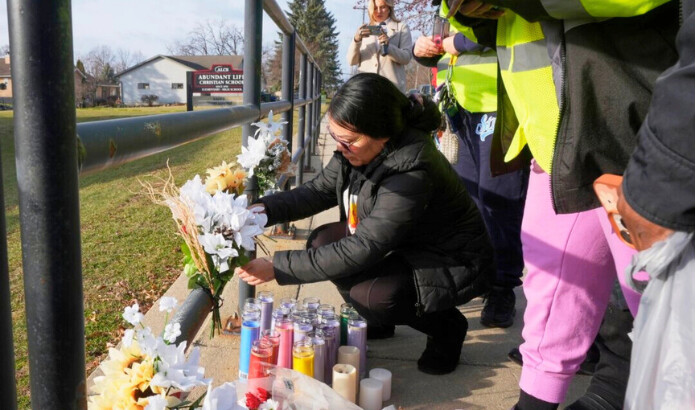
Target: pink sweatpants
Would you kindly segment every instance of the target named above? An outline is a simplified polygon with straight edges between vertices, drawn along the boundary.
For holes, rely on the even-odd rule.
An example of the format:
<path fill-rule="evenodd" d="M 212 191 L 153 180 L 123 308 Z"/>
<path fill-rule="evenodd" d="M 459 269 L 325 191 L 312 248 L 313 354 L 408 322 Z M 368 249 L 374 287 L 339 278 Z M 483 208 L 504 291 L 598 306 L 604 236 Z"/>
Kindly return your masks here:
<path fill-rule="evenodd" d="M 624 270 L 635 251 L 617 238 L 602 208 L 573 214 L 555 214 L 552 206 L 550 190 L 550 177 L 534 162 L 531 169 L 521 234 L 525 264 L 527 271 L 523 286 L 527 304 L 524 314 L 523 343 L 519 348 L 524 360 L 519 387 L 529 394 L 547 402 L 560 403 L 564 401 L 568 387 L 583 360 L 599 329 L 610 295 L 615 276 L 619 277 L 625 297 L 633 315 L 637 312 L 640 296 L 625 285 Z"/>

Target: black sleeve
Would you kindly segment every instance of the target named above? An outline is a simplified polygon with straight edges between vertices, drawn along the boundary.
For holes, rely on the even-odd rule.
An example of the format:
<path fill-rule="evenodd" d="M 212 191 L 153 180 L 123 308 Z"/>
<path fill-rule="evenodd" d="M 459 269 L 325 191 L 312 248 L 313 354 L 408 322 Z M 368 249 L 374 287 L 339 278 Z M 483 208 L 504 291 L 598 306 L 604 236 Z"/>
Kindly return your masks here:
<path fill-rule="evenodd" d="M 623 191 L 627 201 L 633 209 L 649 221 L 671 229 L 685 231 L 694 231 L 694 155 L 695 151 L 694 138 L 694 12 L 686 20 L 681 28 L 676 41 L 679 57 L 679 61 L 659 77 L 655 85 L 648 114 L 638 134 L 639 140 L 624 174 Z"/>
<path fill-rule="evenodd" d="M 497 20 L 466 17 L 458 12 L 454 17 L 459 23 L 465 26 L 471 27 L 479 44 L 489 47 L 495 50 L 496 48 Z"/>
<path fill-rule="evenodd" d="M 299 187 L 260 198 L 257 202 L 265 205 L 268 222 L 268 226 L 278 223 L 299 220 L 316 214 L 320 212 L 338 205 L 336 190 L 336 183 L 341 167 L 341 163 L 338 157 L 334 156 L 328 164 L 315 178 Z"/>
<path fill-rule="evenodd" d="M 281 285 L 309 283 L 350 276 L 381 260 L 390 251 L 395 250 L 425 210 L 431 196 L 430 185 L 425 171 L 413 171 L 385 178 L 380 184 L 372 210 L 368 216 L 360 221 L 354 235 L 348 236 L 337 241 L 314 249 L 276 252 L 273 259 L 276 282 Z"/>

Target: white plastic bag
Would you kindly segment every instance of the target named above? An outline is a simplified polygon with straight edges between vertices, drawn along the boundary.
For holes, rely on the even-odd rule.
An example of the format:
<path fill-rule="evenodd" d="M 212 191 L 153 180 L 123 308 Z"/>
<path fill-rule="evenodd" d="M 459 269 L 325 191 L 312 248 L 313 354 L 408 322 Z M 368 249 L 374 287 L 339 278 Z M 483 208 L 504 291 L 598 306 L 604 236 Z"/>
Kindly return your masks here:
<path fill-rule="evenodd" d="M 626 269 L 627 281 L 631 287 L 639 289 L 642 283 L 633 279 L 633 275 L 643 269 L 649 274 L 650 279 L 643 293 L 631 336 L 633 341 L 630 375 L 625 397 L 624 409 L 694 409 L 694 322 L 695 273 L 694 264 L 694 233 L 676 232 L 667 239 L 634 256 L 631 265 Z"/>
<path fill-rule="evenodd" d="M 282 410 L 362 410 L 358 406 L 346 400 L 337 393 L 330 387 L 319 381 L 293 370 L 280 367 L 274 367 L 271 371 L 274 378 L 272 386 L 272 395 L 273 399 L 279 402 Z"/>

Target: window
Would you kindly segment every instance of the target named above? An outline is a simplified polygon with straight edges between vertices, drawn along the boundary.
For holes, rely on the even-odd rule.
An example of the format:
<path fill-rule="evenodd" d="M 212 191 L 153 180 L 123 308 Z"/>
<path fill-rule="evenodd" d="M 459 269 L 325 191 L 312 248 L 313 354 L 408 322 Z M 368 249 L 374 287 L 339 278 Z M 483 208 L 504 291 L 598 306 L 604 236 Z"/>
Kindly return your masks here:
<path fill-rule="evenodd" d="M 184 88 L 183 83 L 171 83 L 171 88 L 174 89 L 182 89 Z"/>
<path fill-rule="evenodd" d="M 148 83 L 138 83 L 138 89 L 150 89 L 150 84 Z"/>
<path fill-rule="evenodd" d="M 0 90 L 6 90 L 7 88 L 7 84 L 5 83 L 0 83 Z"/>

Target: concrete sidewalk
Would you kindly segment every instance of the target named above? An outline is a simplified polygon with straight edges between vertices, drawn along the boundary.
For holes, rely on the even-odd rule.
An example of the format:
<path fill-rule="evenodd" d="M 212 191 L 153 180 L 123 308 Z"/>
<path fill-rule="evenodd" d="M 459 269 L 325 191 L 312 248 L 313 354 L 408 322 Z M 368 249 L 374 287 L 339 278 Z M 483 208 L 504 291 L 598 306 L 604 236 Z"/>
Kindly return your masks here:
<path fill-rule="evenodd" d="M 425 347 L 425 336 L 406 326 L 398 326 L 394 338 L 369 342 L 367 369 L 382 367 L 390 370 L 393 375 L 391 399 L 383 404 L 410 409 L 509 409 L 516 403 L 519 393 L 518 381 L 521 368 L 507 358 L 507 352 L 521 343 L 522 317 L 526 301 L 519 287 L 516 291 L 517 303 L 517 312 L 515 324 L 510 329 L 484 328 L 479 322 L 483 301 L 478 299 L 459 307 L 470 323 L 458 369 L 449 375 L 431 376 L 418 372 L 416 362 Z M 205 367 L 207 377 L 214 378 L 214 386 L 236 379 L 238 370 L 239 340 L 234 336 L 218 336 L 209 340 L 209 320 L 201 330 L 194 344 L 200 347 L 202 355 L 201 365 Z M 275 282 L 259 286 L 257 290 L 270 290 L 274 292 L 276 301 L 283 297 L 294 297 L 300 300 L 308 296 L 319 296 L 321 301 L 339 307 L 343 301 L 334 286 L 329 282 L 297 286 L 280 287 Z M 306 237 L 311 230 L 320 225 L 338 220 L 338 209 L 334 208 L 306 220 L 294 222 L 297 232 L 296 239 L 265 240 L 271 252 L 280 249 L 303 249 Z M 325 133 L 327 120 L 323 120 L 317 154 L 312 157 L 311 164 L 317 174 L 335 151 L 335 142 Z M 237 285 L 234 279 L 224 294 L 223 319 L 232 313 L 237 303 Z M 569 393 L 567 403 L 571 402 L 583 394 L 591 377 L 576 376 Z M 181 302 L 187 296 L 186 278 L 180 277 L 166 295 L 177 297 Z M 152 324 L 162 323 L 155 312 L 149 312 L 147 319 Z M 306 173 L 304 182 L 313 177 L 314 173 Z"/>

